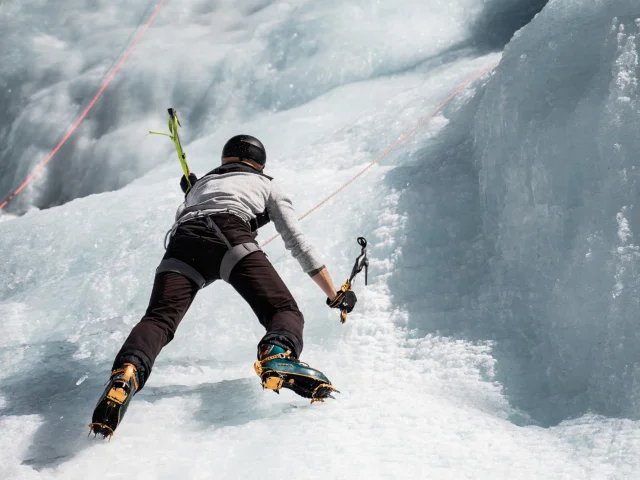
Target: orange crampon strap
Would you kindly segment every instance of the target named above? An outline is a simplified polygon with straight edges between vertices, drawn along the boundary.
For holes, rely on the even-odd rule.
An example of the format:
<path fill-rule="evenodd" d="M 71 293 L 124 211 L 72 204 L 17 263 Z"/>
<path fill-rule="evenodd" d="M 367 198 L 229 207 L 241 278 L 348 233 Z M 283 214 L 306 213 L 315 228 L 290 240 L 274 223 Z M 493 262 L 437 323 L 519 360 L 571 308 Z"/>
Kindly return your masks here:
<path fill-rule="evenodd" d="M 262 375 L 262 364 L 265 362 L 276 359 L 281 358 L 285 358 L 291 355 L 292 352 L 289 350 L 285 351 L 285 352 L 273 355 L 260 360 L 257 360 L 254 364 L 254 369 L 257 375 L 260 376 Z"/>
<path fill-rule="evenodd" d="M 126 374 L 127 370 L 127 366 L 133 367 L 132 368 L 134 373 L 133 378 L 134 384 L 136 391 L 137 391 L 139 387 L 136 375 L 134 374 L 137 372 L 137 368 L 133 364 L 129 363 L 125 363 L 121 368 L 111 371 L 111 377 L 119 373 Z"/>

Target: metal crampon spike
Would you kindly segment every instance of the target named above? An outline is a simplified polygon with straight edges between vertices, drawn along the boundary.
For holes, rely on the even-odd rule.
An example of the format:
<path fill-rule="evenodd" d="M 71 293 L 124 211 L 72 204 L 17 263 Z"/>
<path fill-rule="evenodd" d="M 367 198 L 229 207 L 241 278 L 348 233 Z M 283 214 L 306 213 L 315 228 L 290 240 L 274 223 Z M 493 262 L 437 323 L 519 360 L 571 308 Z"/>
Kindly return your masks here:
<path fill-rule="evenodd" d="M 104 439 L 108 437 L 110 442 L 113 435 L 114 435 L 114 431 L 110 428 L 107 426 L 103 424 L 102 424 L 93 423 L 89 425 L 90 429 L 88 436 L 90 436 L 92 432 L 93 434 L 94 432 L 94 438 L 96 438 L 98 433 L 93 426 L 98 425 L 102 428 L 100 429 L 105 429 L 109 430 L 109 433 L 104 433 L 104 431 L 101 431 L 100 433 Z"/>

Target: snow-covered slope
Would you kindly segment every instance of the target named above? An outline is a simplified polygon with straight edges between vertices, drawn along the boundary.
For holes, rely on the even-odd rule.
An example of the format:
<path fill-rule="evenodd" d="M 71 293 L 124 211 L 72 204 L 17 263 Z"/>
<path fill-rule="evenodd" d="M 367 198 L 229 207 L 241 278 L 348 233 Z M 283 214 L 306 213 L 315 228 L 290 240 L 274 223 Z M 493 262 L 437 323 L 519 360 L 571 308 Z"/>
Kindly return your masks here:
<path fill-rule="evenodd" d="M 117 82 L 60 161 L 21 201 L 20 206 L 55 204 L 83 194 L 117 188 L 150 169 L 123 189 L 77 199 L 58 207 L 0 221 L 0 478 L 247 478 L 259 475 L 304 478 L 633 478 L 640 475 L 637 382 L 637 254 L 633 234 L 640 226 L 634 207 L 638 138 L 638 53 L 640 7 L 630 0 L 553 1 L 499 54 L 481 55 L 473 46 L 476 25 L 499 3 L 460 0 L 453 2 L 355 2 L 169 2 Z M 297 298 L 306 318 L 305 361 L 322 369 L 342 392 L 338 400 L 314 406 L 290 393 L 263 392 L 251 366 L 262 331 L 249 308 L 222 281 L 201 292 L 110 444 L 83 437 L 115 352 L 145 308 L 166 230 L 181 196 L 171 143 L 144 133 L 164 126 L 167 105 L 182 110 L 185 141 L 192 168 L 199 173 L 217 163 L 221 141 L 240 131 L 259 135 L 269 150 L 269 171 L 289 190 L 302 214 L 394 143 L 472 74 L 501 59 L 497 69 L 461 94 L 405 144 L 303 224 L 338 282 L 346 276 L 359 249 L 354 238 L 364 234 L 370 241 L 371 286 L 356 282 L 359 304 L 344 327 L 324 304 L 323 296 L 276 240 L 266 250 Z M 76 112 L 66 96 L 94 85 L 110 63 L 104 59 L 146 11 L 129 12 L 124 2 L 96 2 L 92 13 L 82 2 L 51 20 L 70 27 L 41 46 L 61 49 L 61 59 L 34 47 L 56 73 L 57 83 L 43 78 L 15 121 L 1 132 L 13 162 L 0 181 L 6 187 L 27 172 L 32 158 L 47 150 Z M 21 18 L 30 36 L 51 12 L 28 2 L 3 2 L 3 20 Z M 17 70 L 44 66 L 19 62 Z M 80 63 L 64 62 L 67 52 Z"/>

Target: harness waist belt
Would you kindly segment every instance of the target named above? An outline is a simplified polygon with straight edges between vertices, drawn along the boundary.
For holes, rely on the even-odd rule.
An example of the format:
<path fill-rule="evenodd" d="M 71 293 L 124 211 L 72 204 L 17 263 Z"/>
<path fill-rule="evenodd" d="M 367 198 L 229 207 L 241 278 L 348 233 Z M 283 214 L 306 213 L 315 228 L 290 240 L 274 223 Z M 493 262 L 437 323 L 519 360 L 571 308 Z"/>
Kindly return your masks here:
<path fill-rule="evenodd" d="M 182 211 L 177 219 L 178 223 L 187 215 L 191 213 L 200 213 L 203 215 L 214 215 L 218 213 L 226 213 L 235 215 L 240 218 L 249 225 L 251 232 L 254 232 L 271 221 L 268 213 L 266 210 L 258 214 L 247 222 L 243 217 L 227 209 L 217 209 L 212 206 L 208 207 L 199 203 L 198 205 L 187 207 Z"/>

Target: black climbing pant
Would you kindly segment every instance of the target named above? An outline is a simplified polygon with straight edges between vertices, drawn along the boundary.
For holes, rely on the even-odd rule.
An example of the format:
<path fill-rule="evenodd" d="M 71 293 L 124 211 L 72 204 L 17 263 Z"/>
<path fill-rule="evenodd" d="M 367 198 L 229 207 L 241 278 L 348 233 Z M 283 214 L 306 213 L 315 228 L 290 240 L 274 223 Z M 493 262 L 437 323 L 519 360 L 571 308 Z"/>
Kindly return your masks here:
<path fill-rule="evenodd" d="M 292 351 L 295 356 L 299 356 L 303 347 L 303 316 L 290 292 L 263 252 L 259 250 L 244 257 L 232 270 L 229 282 L 251 307 L 261 323 L 267 331 L 260 343 L 266 342 L 279 345 Z M 138 368 L 140 389 L 148 378 L 156 358 L 162 348 L 172 340 L 179 324 L 186 313 L 200 288 L 196 283 L 183 274 L 172 271 L 156 273 L 148 308 L 143 318 L 132 330 L 115 359 L 113 369 L 118 368 L 124 363 L 132 363 Z M 228 248 L 203 217 L 185 222 L 176 230 L 169 243 L 164 259 L 175 259 L 185 263 L 197 271 L 208 284 L 220 278 L 219 270 L 221 261 Z M 233 214 L 217 214 L 210 216 L 232 246 L 254 241 L 249 225 Z"/>

